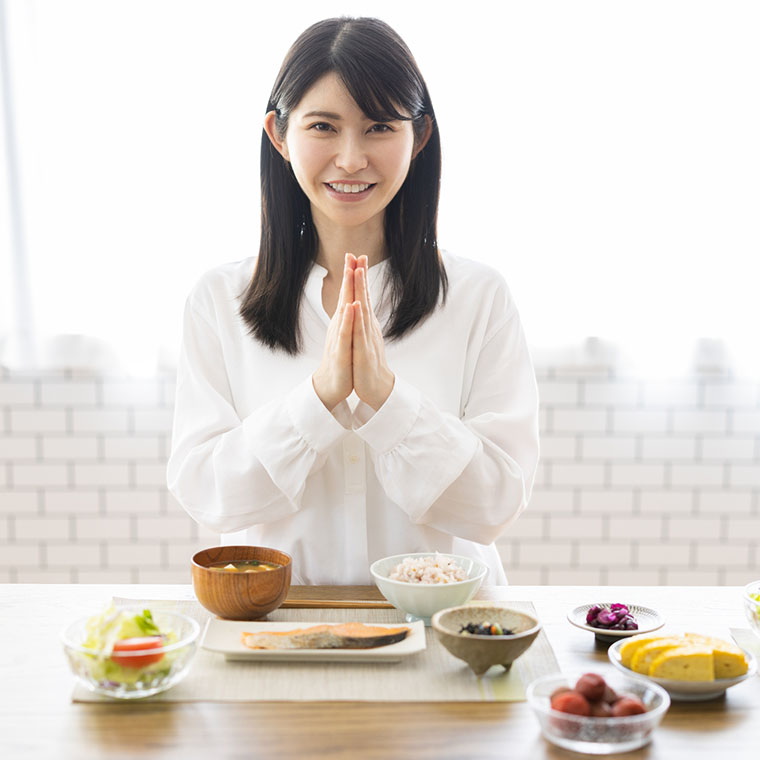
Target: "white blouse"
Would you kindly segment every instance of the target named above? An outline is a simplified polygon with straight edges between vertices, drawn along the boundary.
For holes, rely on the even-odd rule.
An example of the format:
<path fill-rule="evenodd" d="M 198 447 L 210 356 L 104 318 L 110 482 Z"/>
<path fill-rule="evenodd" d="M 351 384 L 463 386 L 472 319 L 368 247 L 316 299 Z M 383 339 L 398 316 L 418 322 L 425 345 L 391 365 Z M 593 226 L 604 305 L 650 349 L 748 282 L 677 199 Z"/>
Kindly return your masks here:
<path fill-rule="evenodd" d="M 328 270 L 314 264 L 307 281 L 301 311 L 303 350 L 297 357 L 271 350 L 251 337 L 238 312 L 240 299 L 253 274 L 255 258 L 216 267 L 201 278 L 187 299 L 178 369 L 171 456 L 166 476 L 169 489 L 195 521 L 222 534 L 222 543 L 271 546 L 293 556 L 293 584 L 370 584 L 369 564 L 385 556 L 433 550 L 481 559 L 490 569 L 485 583 L 503 584 L 507 581 L 494 542 L 520 514 L 529 501 L 538 461 L 538 401 L 536 381 L 520 320 L 503 278 L 491 267 L 443 252 L 450 287 L 444 304 L 400 340 L 386 342 L 386 360 L 397 379 L 385 404 L 376 412 L 353 395 L 330 413 L 314 392 L 311 377 L 321 360 L 329 318 L 322 305 L 322 281 Z M 385 324 L 389 311 L 384 287 L 387 260 L 369 268 L 370 295 L 380 323 Z"/>

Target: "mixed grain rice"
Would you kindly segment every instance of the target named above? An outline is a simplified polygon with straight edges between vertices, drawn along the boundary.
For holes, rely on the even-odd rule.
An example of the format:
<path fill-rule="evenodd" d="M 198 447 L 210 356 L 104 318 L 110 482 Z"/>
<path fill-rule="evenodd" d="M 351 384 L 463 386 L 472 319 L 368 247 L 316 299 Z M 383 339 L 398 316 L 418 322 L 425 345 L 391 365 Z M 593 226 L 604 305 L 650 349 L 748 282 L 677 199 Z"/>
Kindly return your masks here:
<path fill-rule="evenodd" d="M 443 584 L 467 580 L 467 574 L 453 559 L 437 553 L 434 557 L 423 557 L 419 558 L 409 557 L 404 558 L 390 573 L 389 579 L 404 582 L 420 584 Z"/>

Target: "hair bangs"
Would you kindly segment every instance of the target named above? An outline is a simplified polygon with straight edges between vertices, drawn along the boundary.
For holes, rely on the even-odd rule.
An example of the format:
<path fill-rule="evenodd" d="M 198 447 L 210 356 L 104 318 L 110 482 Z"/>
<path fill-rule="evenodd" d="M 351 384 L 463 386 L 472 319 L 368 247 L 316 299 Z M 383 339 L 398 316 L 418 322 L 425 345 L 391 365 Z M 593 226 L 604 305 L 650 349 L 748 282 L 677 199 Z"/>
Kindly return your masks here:
<path fill-rule="evenodd" d="M 414 120 L 424 113 L 422 101 L 418 95 L 398 87 L 395 79 L 371 66 L 366 66 L 352 62 L 349 66 L 338 65 L 335 70 L 356 104 L 368 119 L 379 122 L 385 122 L 397 120 Z"/>
<path fill-rule="evenodd" d="M 335 71 L 358 106 L 369 119 L 380 122 L 417 119 L 425 113 L 425 87 L 408 68 L 374 51 L 371 46 L 362 45 L 360 39 L 347 35 L 343 38 L 344 44 L 332 54 L 331 69 Z"/>

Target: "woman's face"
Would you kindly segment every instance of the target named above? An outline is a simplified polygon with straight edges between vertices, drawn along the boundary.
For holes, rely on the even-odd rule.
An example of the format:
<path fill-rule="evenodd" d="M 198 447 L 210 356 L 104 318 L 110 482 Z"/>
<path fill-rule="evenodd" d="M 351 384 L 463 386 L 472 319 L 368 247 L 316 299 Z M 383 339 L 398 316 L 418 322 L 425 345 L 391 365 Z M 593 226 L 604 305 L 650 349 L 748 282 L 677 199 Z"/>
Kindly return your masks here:
<path fill-rule="evenodd" d="M 413 155 L 414 135 L 411 121 L 375 122 L 367 119 L 335 73 L 329 73 L 316 82 L 291 113 L 284 142 L 279 140 L 274 132 L 274 113 L 268 113 L 265 128 L 275 146 L 290 163 L 300 186 L 310 201 L 315 222 L 355 227 L 372 220 L 381 221 L 385 208 L 405 181 Z"/>

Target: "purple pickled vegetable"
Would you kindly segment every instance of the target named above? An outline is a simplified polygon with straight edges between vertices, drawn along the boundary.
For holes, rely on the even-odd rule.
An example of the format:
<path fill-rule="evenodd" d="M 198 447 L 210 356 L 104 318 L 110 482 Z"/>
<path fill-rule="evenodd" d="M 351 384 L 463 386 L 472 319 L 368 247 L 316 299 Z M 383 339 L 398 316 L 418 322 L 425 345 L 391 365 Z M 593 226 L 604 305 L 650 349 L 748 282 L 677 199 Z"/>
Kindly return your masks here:
<path fill-rule="evenodd" d="M 603 627 L 611 627 L 618 622 L 617 620 L 617 616 L 607 610 L 603 610 L 596 616 L 596 625 Z"/>
<path fill-rule="evenodd" d="M 587 625 L 594 625 L 596 618 L 597 614 L 604 609 L 599 605 L 594 605 L 587 611 L 586 621 Z"/>
<path fill-rule="evenodd" d="M 593 606 L 588 610 L 586 618 L 586 623 L 592 627 L 617 630 L 638 630 L 638 625 L 626 604 L 616 603 L 606 608 L 598 604 Z"/>
<path fill-rule="evenodd" d="M 634 618 L 629 614 L 624 621 L 624 630 L 638 630 L 638 625 Z"/>

